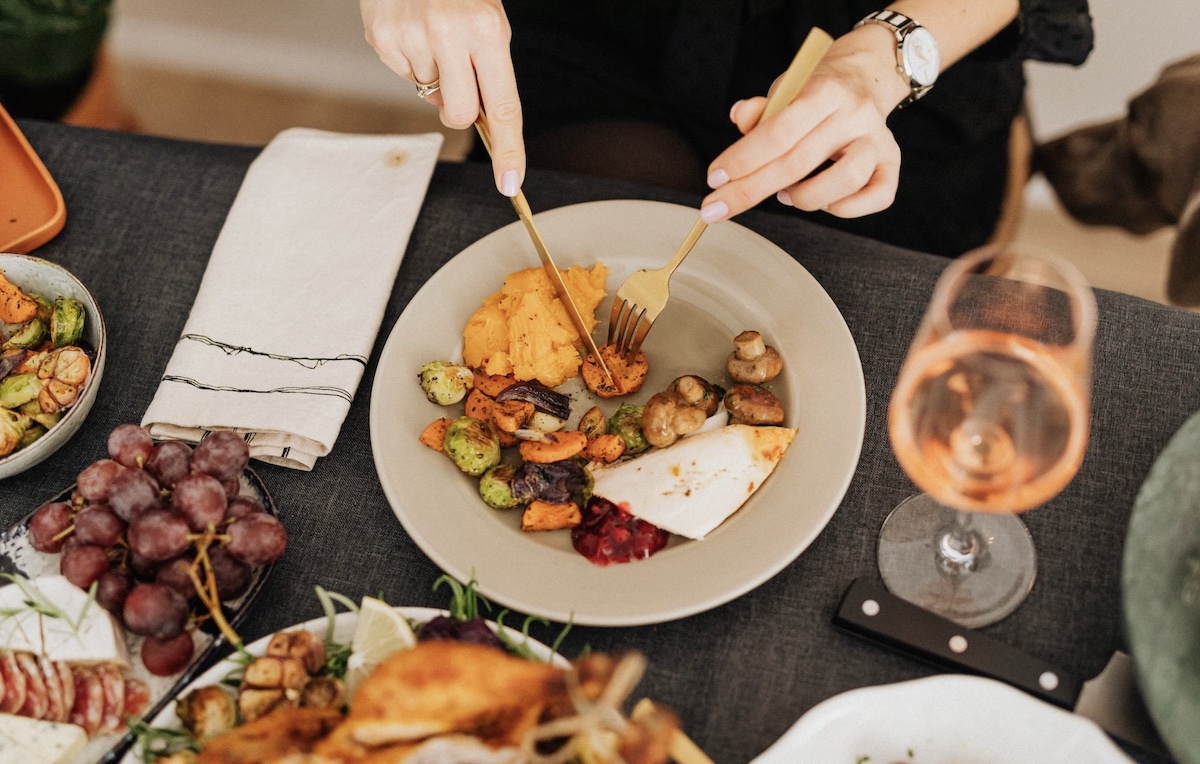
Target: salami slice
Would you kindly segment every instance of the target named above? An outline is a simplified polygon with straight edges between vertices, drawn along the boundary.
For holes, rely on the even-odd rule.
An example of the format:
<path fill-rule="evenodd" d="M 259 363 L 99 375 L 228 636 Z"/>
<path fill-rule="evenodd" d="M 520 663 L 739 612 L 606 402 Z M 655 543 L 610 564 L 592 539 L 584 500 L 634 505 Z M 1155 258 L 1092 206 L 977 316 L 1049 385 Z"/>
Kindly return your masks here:
<path fill-rule="evenodd" d="M 73 675 L 75 679 L 75 699 L 69 719 L 71 723 L 83 728 L 89 737 L 97 734 L 103 721 L 104 703 L 104 695 L 102 683 L 95 670 L 89 667 L 73 667 Z"/>
<path fill-rule="evenodd" d="M 150 701 L 150 688 L 146 683 L 136 679 L 127 679 L 125 690 L 125 715 L 131 717 L 138 717 L 148 708 Z"/>
<path fill-rule="evenodd" d="M 64 721 L 68 721 L 74 705 L 75 695 L 75 679 L 68 663 L 61 661 L 55 661 L 53 664 L 58 674 L 63 693 Z"/>
<path fill-rule="evenodd" d="M 8 650 L 0 650 L 0 673 L 3 677 L 5 687 L 3 695 L 0 695 L 0 712 L 14 714 L 18 712 L 24 704 L 27 690 L 27 680 L 17 664 L 15 652 Z"/>
<path fill-rule="evenodd" d="M 109 734 L 122 729 L 124 725 L 125 701 L 125 681 L 119 670 L 111 664 L 100 664 L 95 669 L 101 683 L 104 698 L 103 715 L 99 730 L 99 734 Z"/>
<path fill-rule="evenodd" d="M 44 719 L 49 707 L 46 684 L 37 660 L 31 653 L 16 653 L 17 664 L 27 681 L 25 702 L 16 714 L 36 719 Z"/>
<path fill-rule="evenodd" d="M 46 688 L 47 706 L 43 719 L 55 722 L 63 722 L 67 719 L 70 708 L 66 706 L 61 679 L 56 667 L 51 660 L 43 656 L 38 656 L 37 661 Z"/>

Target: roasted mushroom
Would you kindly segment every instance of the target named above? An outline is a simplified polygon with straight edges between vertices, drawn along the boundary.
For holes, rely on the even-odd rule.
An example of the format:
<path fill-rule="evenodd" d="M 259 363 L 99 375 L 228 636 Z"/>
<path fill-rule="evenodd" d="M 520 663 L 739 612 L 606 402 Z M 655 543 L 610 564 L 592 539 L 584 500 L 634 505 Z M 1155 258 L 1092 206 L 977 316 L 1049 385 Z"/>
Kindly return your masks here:
<path fill-rule="evenodd" d="M 642 417 L 642 430 L 647 441 L 653 446 L 662 448 L 671 445 L 680 437 L 695 431 L 703 425 L 707 417 L 704 409 L 690 404 L 673 392 L 660 392 L 651 397 L 644 406 Z"/>
<path fill-rule="evenodd" d="M 668 392 L 672 392 L 688 404 L 702 409 L 707 417 L 714 415 L 717 411 L 721 402 L 722 394 L 718 388 L 701 377 L 693 375 L 685 375 L 675 379 L 668 387 Z"/>
<path fill-rule="evenodd" d="M 733 386 L 726 394 L 724 400 L 725 406 L 730 415 L 732 424 L 765 425 L 781 425 L 784 420 L 784 411 L 782 403 L 773 393 L 763 388 L 745 384 Z"/>
<path fill-rule="evenodd" d="M 236 726 L 238 713 L 236 702 L 231 694 L 219 686 L 211 685 L 193 690 L 176 702 L 176 713 L 183 726 L 197 741 L 202 742 L 225 732 Z"/>
<path fill-rule="evenodd" d="M 716 387 L 702 378 L 694 375 L 685 375 L 675 379 L 666 390 L 651 397 L 643 407 L 642 428 L 647 441 L 652 445 L 660 448 L 671 445 L 680 437 L 695 432 L 703 426 L 708 417 L 716 413 L 720 405 L 721 397 Z"/>
<path fill-rule="evenodd" d="M 726 366 L 731 377 L 739 383 L 752 384 L 762 384 L 771 380 L 779 374 L 782 368 L 782 357 L 773 347 L 765 345 L 759 332 L 750 330 L 742 332 L 734 338 L 734 350 L 728 358 Z"/>

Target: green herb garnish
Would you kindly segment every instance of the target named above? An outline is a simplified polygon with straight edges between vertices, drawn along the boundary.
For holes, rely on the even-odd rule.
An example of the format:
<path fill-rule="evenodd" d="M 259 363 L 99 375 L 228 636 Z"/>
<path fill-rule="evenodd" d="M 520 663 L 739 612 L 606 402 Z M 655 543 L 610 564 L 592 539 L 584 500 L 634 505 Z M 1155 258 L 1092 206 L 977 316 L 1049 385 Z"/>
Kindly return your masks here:
<path fill-rule="evenodd" d="M 471 578 L 465 586 L 453 577 L 445 574 L 436 579 L 433 585 L 433 590 L 437 591 L 444 582 L 452 590 L 452 596 L 448 609 L 453 619 L 461 621 L 469 621 L 480 617 L 479 603 L 482 602 L 487 611 L 491 612 L 491 602 L 479 595 L 476 589 L 476 581 L 472 570 Z"/>
<path fill-rule="evenodd" d="M 126 721 L 129 731 L 140 745 L 141 760 L 146 764 L 152 764 L 160 759 L 185 750 L 200 752 L 201 745 L 192 736 L 183 730 L 153 727 L 143 720 L 127 716 Z"/>
<path fill-rule="evenodd" d="M 77 635 L 95 598 L 98 583 L 93 582 L 87 591 L 88 597 L 76 618 L 72 619 L 59 605 L 51 600 L 28 578 L 19 574 L 4 573 L 0 577 L 18 586 L 23 596 L 23 608 L 0 608 L 0 620 L 31 612 L 44 616 L 63 620 L 70 626 L 73 634 Z"/>

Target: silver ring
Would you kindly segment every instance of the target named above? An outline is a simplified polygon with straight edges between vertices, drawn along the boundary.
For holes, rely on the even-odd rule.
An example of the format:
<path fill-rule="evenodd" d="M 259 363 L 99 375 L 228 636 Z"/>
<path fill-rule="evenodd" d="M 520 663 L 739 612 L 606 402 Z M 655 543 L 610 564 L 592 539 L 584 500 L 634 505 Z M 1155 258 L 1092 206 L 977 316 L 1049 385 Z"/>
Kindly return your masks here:
<path fill-rule="evenodd" d="M 426 84 L 419 82 L 415 82 L 416 91 L 420 97 L 424 98 L 437 92 L 440 90 L 440 78 L 430 83 Z"/>

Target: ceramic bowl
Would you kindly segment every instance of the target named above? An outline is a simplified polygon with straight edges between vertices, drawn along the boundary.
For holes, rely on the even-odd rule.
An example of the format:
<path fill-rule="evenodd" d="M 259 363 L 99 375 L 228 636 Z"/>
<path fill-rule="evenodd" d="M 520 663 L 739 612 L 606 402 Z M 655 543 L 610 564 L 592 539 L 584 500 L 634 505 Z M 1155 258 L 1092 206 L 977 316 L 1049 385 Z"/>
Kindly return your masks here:
<path fill-rule="evenodd" d="M 86 317 L 83 338 L 95 351 L 91 371 L 75 403 L 65 411 L 61 419 L 40 438 L 28 446 L 0 459 L 0 480 L 17 474 L 41 462 L 57 450 L 74 435 L 86 417 L 94 402 L 100 385 L 106 357 L 106 331 L 104 321 L 94 298 L 79 280 L 62 266 L 40 258 L 26 255 L 0 253 L 0 269 L 10 282 L 27 292 L 39 294 L 51 300 L 59 296 L 66 296 L 78 300 L 85 307 Z"/>

